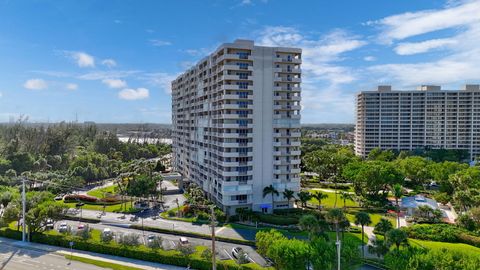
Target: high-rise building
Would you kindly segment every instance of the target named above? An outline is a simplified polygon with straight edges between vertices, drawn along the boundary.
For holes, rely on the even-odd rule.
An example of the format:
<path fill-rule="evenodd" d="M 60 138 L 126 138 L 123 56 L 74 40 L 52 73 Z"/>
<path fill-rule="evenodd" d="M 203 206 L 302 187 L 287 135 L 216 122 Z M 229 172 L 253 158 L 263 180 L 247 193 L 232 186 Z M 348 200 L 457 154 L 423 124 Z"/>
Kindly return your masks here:
<path fill-rule="evenodd" d="M 172 82 L 173 163 L 173 168 L 182 174 L 184 181 L 195 183 L 203 189 L 208 197 L 230 214 L 235 214 L 237 208 L 248 208 L 255 211 L 272 212 L 272 194 L 263 196 L 264 188 L 272 185 L 280 195 L 273 194 L 274 208 L 288 208 L 291 203 L 281 193 L 287 189 L 298 193 L 300 186 L 300 117 L 301 49 L 293 48 L 255 46 L 253 41 L 237 40 L 233 43 L 223 44 L 211 54 L 203 59 Z"/>
<path fill-rule="evenodd" d="M 472 160 L 480 154 L 480 90 L 479 85 L 466 85 L 463 90 L 442 90 L 439 86 L 425 85 L 415 90 L 392 90 L 391 86 L 379 86 L 376 91 L 363 91 L 357 95 L 355 149 L 357 155 L 367 156 L 371 150 L 375 148 L 396 150 L 437 149 L 455 149 L 468 151 Z"/>

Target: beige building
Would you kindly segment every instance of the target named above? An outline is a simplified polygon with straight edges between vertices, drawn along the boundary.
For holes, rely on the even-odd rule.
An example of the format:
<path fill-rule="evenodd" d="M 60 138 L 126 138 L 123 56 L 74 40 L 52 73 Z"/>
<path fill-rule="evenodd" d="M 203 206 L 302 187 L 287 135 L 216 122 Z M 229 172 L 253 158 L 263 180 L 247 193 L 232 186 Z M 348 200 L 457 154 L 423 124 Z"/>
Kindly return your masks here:
<path fill-rule="evenodd" d="M 301 49 L 291 48 L 255 46 L 253 41 L 241 40 L 222 45 L 210 55 L 203 59 L 172 82 L 173 163 L 173 169 L 181 173 L 184 181 L 197 183 L 216 204 L 231 214 L 235 213 L 236 208 L 249 208 L 257 211 L 272 212 L 271 194 L 263 198 L 262 190 L 272 184 L 280 195 L 274 197 L 273 209 L 289 207 L 289 203 L 281 193 L 286 189 L 298 192 L 300 188 L 300 117 Z"/>
<path fill-rule="evenodd" d="M 360 156 L 367 156 L 372 149 L 376 148 L 396 150 L 411 150 L 428 148 L 433 149 L 451 149 L 468 150 L 471 160 L 480 154 L 480 90 L 479 85 L 466 85 L 463 90 L 443 90 L 438 86 L 424 85 L 415 90 L 392 90 L 391 86 L 380 86 L 374 91 L 363 91 L 357 95 L 356 114 L 355 149 L 356 154 Z"/>

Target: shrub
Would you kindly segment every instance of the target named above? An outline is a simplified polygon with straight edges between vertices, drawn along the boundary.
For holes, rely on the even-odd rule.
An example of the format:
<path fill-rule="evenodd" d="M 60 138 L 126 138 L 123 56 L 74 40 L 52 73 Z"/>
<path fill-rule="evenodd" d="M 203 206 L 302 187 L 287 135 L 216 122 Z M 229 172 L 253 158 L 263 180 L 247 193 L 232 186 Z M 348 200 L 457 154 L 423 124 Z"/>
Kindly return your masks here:
<path fill-rule="evenodd" d="M 98 198 L 91 196 L 85 195 L 69 194 L 71 195 L 66 195 L 64 198 L 64 202 L 77 202 L 75 201 L 89 202 L 94 203 L 98 201 Z"/>
<path fill-rule="evenodd" d="M 188 257 L 195 252 L 195 248 L 191 245 L 183 245 L 179 244 L 178 246 L 177 244 L 176 250 L 180 252 L 183 256 Z"/>
<path fill-rule="evenodd" d="M 298 223 L 298 218 L 294 217 L 283 216 L 272 214 L 259 214 L 261 213 L 257 214 L 257 215 L 260 221 L 266 223 L 277 225 L 293 225 Z"/>
<path fill-rule="evenodd" d="M 176 214 L 174 210 L 172 209 L 167 212 L 167 213 L 169 217 L 174 217 Z"/>
<path fill-rule="evenodd" d="M 148 241 L 148 246 L 153 249 L 163 249 L 163 238 L 159 236 L 155 236 L 149 243 Z"/>
<path fill-rule="evenodd" d="M 202 251 L 201 258 L 202 258 L 207 261 L 212 259 L 212 250 L 210 248 L 206 248 L 206 249 Z"/>
<path fill-rule="evenodd" d="M 118 239 L 118 243 L 122 245 L 129 246 L 140 246 L 139 235 L 134 233 L 130 233 L 128 234 L 122 234 Z"/>
<path fill-rule="evenodd" d="M 209 220 L 210 216 L 205 212 L 201 211 L 199 213 L 198 211 L 197 218 L 199 220 Z"/>
<path fill-rule="evenodd" d="M 101 236 L 101 238 L 100 238 L 103 243 L 109 243 L 113 240 L 114 236 L 113 233 L 106 234 L 102 233 Z"/>
<path fill-rule="evenodd" d="M 480 247 L 480 237 L 472 232 L 457 226 L 449 224 L 418 224 L 412 226 L 403 228 L 407 233 L 409 237 L 417 239 L 434 241 L 451 242 L 453 243 L 458 242 L 464 243 Z"/>
<path fill-rule="evenodd" d="M 84 229 L 80 230 L 77 231 L 76 234 L 78 236 L 85 240 L 87 240 L 91 238 L 91 231 L 89 227 L 88 228 L 88 224 Z"/>

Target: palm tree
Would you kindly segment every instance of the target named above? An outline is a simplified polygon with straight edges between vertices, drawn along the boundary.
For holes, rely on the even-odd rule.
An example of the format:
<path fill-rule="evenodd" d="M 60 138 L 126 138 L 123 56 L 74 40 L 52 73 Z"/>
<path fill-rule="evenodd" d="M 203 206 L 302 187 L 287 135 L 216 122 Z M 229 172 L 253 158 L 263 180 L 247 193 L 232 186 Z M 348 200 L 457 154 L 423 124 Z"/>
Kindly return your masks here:
<path fill-rule="evenodd" d="M 401 227 L 400 226 L 400 214 L 399 199 L 402 197 L 403 193 L 403 187 L 399 184 L 395 184 L 392 189 L 393 194 L 395 198 L 397 214 L 397 228 Z"/>
<path fill-rule="evenodd" d="M 393 229 L 389 231 L 388 231 L 386 235 L 388 236 L 389 242 L 390 243 L 395 245 L 398 251 L 400 246 L 403 243 L 408 243 L 407 236 L 406 232 L 400 229 Z"/>
<path fill-rule="evenodd" d="M 349 200 L 353 200 L 353 195 L 350 193 L 342 191 L 340 195 L 340 197 L 343 201 L 344 206 L 343 207 L 345 211 L 346 208 L 346 201 Z"/>
<path fill-rule="evenodd" d="M 301 203 L 302 208 L 306 208 L 307 204 L 308 201 L 312 198 L 312 194 L 308 192 L 304 191 L 302 191 L 297 194 L 298 198 Z"/>
<path fill-rule="evenodd" d="M 320 211 L 321 207 L 321 201 L 324 199 L 328 198 L 328 195 L 321 192 L 316 192 L 318 193 L 314 193 L 310 196 L 315 199 L 318 200 L 318 208 Z"/>
<path fill-rule="evenodd" d="M 336 233 L 337 253 L 337 269 L 340 269 L 340 255 L 341 251 L 340 250 L 339 229 L 339 223 L 343 221 L 345 218 L 344 212 L 341 209 L 337 208 L 333 208 L 328 211 L 326 218 L 329 222 L 334 224 L 335 226 Z"/>
<path fill-rule="evenodd" d="M 263 197 L 264 199 L 267 195 L 271 194 L 272 202 L 272 212 L 273 214 L 274 206 L 274 196 L 277 195 L 278 197 L 279 193 L 273 186 L 274 185 L 272 185 L 265 187 L 263 190 Z"/>
<path fill-rule="evenodd" d="M 384 242 L 387 242 L 387 238 L 386 233 L 392 229 L 393 229 L 393 225 L 392 224 L 388 219 L 382 218 L 381 218 L 379 222 L 375 225 L 375 231 L 379 233 L 384 235 Z"/>
<path fill-rule="evenodd" d="M 365 212 L 357 212 L 355 216 L 355 224 L 358 225 L 356 226 L 361 225 L 362 231 L 362 256 L 365 257 L 364 254 L 365 247 L 364 240 L 364 226 L 367 225 L 371 224 L 371 219 L 369 214 Z"/>
<path fill-rule="evenodd" d="M 293 190 L 285 189 L 285 191 L 283 191 L 283 194 L 284 198 L 288 200 L 289 205 L 290 207 L 290 202 L 294 197 L 294 192 Z"/>
<path fill-rule="evenodd" d="M 319 230 L 319 222 L 317 218 L 313 215 L 303 215 L 300 219 L 298 225 L 301 230 L 308 232 L 308 236 L 310 242 Z"/>

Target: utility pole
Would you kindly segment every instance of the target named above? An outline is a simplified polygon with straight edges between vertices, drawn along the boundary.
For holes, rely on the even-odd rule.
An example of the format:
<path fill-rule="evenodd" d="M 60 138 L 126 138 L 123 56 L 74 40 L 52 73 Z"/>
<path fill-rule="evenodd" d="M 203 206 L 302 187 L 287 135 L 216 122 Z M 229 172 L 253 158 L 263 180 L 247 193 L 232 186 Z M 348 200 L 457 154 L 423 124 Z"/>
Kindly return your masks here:
<path fill-rule="evenodd" d="M 215 242 L 215 225 L 216 221 L 214 209 L 215 206 L 211 206 L 211 219 L 212 237 L 212 270 L 216 270 L 216 259 Z"/>
<path fill-rule="evenodd" d="M 26 242 L 26 203 L 25 184 L 25 177 L 22 177 L 22 241 L 25 242 Z"/>

